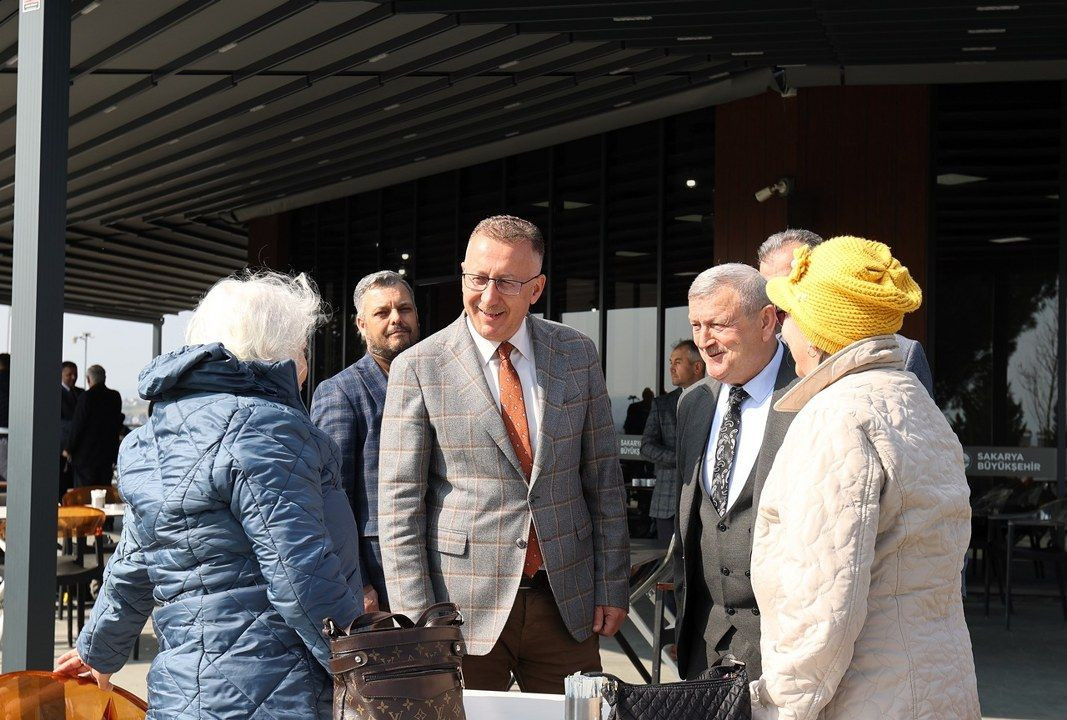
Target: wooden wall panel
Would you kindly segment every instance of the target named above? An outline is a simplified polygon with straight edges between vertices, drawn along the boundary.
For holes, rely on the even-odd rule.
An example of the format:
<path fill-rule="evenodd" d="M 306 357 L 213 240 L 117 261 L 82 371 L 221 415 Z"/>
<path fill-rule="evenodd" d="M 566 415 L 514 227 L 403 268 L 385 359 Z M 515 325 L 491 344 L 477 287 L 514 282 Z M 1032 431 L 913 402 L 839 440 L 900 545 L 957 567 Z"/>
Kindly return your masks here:
<path fill-rule="evenodd" d="M 716 183 L 715 224 L 716 260 L 754 262 L 756 249 L 768 235 L 788 227 L 806 227 L 828 238 L 847 233 L 886 242 L 923 286 L 925 282 L 930 187 L 929 166 L 929 90 L 925 85 L 801 88 L 796 98 L 781 98 L 774 92 L 720 106 L 716 110 Z M 752 193 L 786 175 L 795 177 L 797 192 L 788 199 L 774 198 L 765 203 L 756 202 Z M 921 310 L 906 318 L 904 334 L 922 341 L 926 334 L 925 312 Z"/>
<path fill-rule="evenodd" d="M 248 262 L 250 267 L 288 271 L 290 264 L 289 245 L 291 241 L 291 213 L 285 212 L 278 214 L 251 219 L 248 224 Z"/>

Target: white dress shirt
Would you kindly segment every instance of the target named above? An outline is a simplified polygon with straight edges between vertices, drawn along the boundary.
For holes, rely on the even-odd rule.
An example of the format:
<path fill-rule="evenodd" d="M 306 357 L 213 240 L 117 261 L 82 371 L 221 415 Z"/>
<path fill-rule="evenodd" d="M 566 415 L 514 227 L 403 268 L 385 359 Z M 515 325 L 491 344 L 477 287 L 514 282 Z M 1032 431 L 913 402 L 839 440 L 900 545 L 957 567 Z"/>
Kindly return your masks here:
<path fill-rule="evenodd" d="M 735 452 L 728 482 L 727 510 L 731 507 L 741 492 L 758 458 L 762 445 L 776 380 L 784 354 L 784 347 L 780 341 L 775 354 L 767 365 L 753 378 L 742 386 L 749 396 L 741 403 L 741 420 L 735 447 Z M 732 386 L 724 383 L 721 387 L 718 397 L 709 437 L 702 464 L 701 479 L 705 492 L 710 496 L 712 490 L 715 450 L 723 418 L 728 409 L 728 399 Z"/>
<path fill-rule="evenodd" d="M 525 317 L 520 327 L 509 341 L 514 348 L 511 355 L 511 361 L 517 372 L 521 383 L 531 445 L 531 452 L 536 456 L 539 426 L 542 415 L 542 408 L 539 399 L 535 361 L 532 343 Z M 500 394 L 499 379 L 500 363 L 496 348 L 502 343 L 485 339 L 475 329 L 469 317 L 465 317 L 466 323 L 482 361 L 482 368 L 491 393 L 498 407 L 500 406 Z"/>

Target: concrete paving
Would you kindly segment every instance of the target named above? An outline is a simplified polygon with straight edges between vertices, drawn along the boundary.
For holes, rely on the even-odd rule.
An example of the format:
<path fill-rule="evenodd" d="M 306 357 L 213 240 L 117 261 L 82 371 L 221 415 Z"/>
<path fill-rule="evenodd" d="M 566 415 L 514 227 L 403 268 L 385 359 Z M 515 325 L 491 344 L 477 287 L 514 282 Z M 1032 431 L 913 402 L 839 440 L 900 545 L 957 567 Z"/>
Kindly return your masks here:
<path fill-rule="evenodd" d="M 984 616 L 981 596 L 973 593 L 966 604 L 968 622 L 972 637 L 983 715 L 986 720 L 1062 720 L 1067 717 L 1067 623 L 1063 619 L 1058 598 L 1046 596 L 1017 598 L 1010 631 L 1004 628 L 1003 606 L 994 598 L 989 618 Z M 142 697 L 147 696 L 146 677 L 156 645 L 149 626 L 141 637 L 141 660 L 129 662 L 113 679 L 115 683 Z M 601 652 L 604 669 L 630 682 L 640 682 L 640 677 L 613 640 L 603 642 Z M 67 650 L 65 620 L 56 622 L 56 657 Z M 650 652 L 632 629 L 627 634 L 650 668 Z M 675 680 L 673 673 L 665 669 L 663 681 Z"/>

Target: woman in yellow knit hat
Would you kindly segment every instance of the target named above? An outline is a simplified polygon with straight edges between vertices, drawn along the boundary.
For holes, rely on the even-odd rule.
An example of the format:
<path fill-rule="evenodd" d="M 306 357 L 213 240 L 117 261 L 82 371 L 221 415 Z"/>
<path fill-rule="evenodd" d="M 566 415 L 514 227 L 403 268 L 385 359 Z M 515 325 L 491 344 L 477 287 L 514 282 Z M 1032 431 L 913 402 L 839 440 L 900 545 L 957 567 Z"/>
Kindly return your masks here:
<path fill-rule="evenodd" d="M 980 716 L 971 647 L 960 596 L 960 575 L 970 532 L 969 493 L 960 445 L 944 417 L 914 375 L 904 371 L 901 353 L 892 333 L 899 331 L 905 314 L 921 306 L 921 290 L 885 244 L 852 237 L 836 237 L 813 248 L 798 248 L 790 276 L 769 280 L 767 295 L 787 315 L 782 331 L 801 379 L 776 403 L 775 410 L 797 412 L 764 486 L 753 533 L 752 582 L 761 614 L 762 676 L 752 683 L 754 718 L 881 720 L 893 718 L 977 720 Z"/>

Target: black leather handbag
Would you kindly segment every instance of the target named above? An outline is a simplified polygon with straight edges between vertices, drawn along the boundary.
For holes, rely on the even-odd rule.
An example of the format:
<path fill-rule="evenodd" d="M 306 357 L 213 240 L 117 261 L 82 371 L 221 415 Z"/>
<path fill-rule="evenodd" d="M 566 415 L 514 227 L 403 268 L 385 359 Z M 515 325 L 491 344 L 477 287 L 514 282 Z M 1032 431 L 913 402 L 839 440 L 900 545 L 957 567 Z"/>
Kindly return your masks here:
<path fill-rule="evenodd" d="M 749 685 L 745 664 L 727 655 L 720 665 L 710 668 L 694 680 L 684 682 L 644 685 L 631 685 L 607 673 L 587 673 L 591 676 L 606 677 L 608 681 L 601 694 L 611 707 L 610 720 L 751 720 Z"/>

